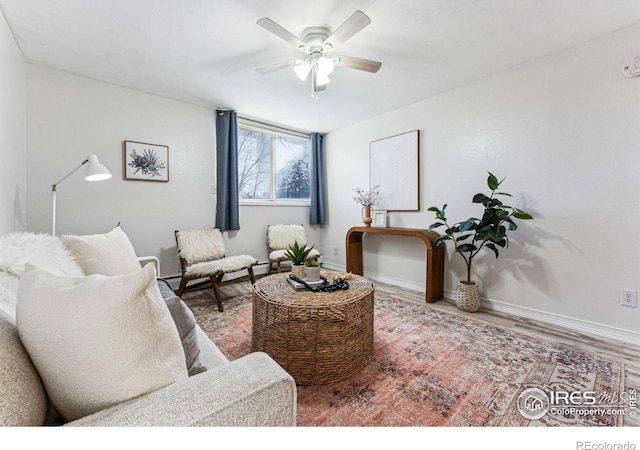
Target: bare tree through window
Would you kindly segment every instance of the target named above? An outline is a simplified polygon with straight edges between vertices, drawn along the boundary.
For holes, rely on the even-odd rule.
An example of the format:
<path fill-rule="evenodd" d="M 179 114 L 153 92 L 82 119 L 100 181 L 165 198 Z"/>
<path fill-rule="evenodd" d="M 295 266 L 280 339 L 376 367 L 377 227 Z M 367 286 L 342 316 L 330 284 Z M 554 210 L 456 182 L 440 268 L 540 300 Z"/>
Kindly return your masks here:
<path fill-rule="evenodd" d="M 301 137 L 285 135 L 265 130 L 240 126 L 238 133 L 238 191 L 241 199 L 259 199 L 308 200 L 310 196 L 310 141 Z"/>
<path fill-rule="evenodd" d="M 238 136 L 239 140 L 238 145 L 238 189 L 240 198 L 247 198 L 262 199 L 270 197 L 271 185 L 271 148 L 270 137 L 262 133 L 244 129 L 239 129 Z"/>

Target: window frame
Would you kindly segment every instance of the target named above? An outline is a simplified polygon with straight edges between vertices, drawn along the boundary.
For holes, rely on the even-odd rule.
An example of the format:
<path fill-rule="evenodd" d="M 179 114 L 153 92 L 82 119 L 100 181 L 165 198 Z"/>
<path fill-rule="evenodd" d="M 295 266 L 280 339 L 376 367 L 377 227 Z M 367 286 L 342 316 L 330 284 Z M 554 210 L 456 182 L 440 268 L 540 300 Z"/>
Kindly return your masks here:
<path fill-rule="evenodd" d="M 310 146 L 310 134 L 298 131 L 288 129 L 274 125 L 256 121 L 250 119 L 238 117 L 238 130 L 243 129 L 270 135 L 270 164 L 271 198 L 267 199 L 262 199 L 238 198 L 240 206 L 285 206 L 310 207 L 310 199 L 295 199 L 289 200 L 274 197 L 276 193 L 276 172 L 275 168 L 276 162 L 276 140 L 277 136 L 281 136 L 289 138 L 296 138 L 302 140 L 308 140 Z M 311 149 L 309 145 L 309 153 Z"/>

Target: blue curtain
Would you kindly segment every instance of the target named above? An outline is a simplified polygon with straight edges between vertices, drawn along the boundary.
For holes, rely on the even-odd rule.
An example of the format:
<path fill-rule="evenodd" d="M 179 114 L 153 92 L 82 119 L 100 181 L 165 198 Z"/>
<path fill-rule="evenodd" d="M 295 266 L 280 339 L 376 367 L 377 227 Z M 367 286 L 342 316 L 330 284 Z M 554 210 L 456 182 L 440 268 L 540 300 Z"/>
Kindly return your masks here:
<path fill-rule="evenodd" d="M 240 229 L 239 218 L 238 175 L 238 139 L 237 116 L 235 111 L 218 111 L 216 113 L 216 128 L 217 148 L 216 152 L 217 170 L 217 193 L 216 216 L 216 227 L 223 231 Z"/>
<path fill-rule="evenodd" d="M 325 223 L 324 187 L 323 162 L 322 144 L 323 136 L 318 133 L 310 133 L 311 147 L 311 184 L 310 207 L 310 224 L 315 225 L 321 225 Z"/>

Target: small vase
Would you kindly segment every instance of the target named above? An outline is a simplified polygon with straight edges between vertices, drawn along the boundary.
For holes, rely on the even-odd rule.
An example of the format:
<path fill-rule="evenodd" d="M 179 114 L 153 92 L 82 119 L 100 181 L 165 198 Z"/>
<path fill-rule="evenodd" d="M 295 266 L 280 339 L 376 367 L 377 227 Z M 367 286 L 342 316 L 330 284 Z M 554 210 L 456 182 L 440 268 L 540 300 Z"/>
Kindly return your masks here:
<path fill-rule="evenodd" d="M 371 213 L 372 207 L 369 205 L 363 207 L 362 212 L 362 220 L 366 227 L 370 227 L 372 222 Z"/>
<path fill-rule="evenodd" d="M 320 280 L 320 267 L 305 267 L 305 271 L 306 281 L 309 282 L 315 282 Z"/>
<path fill-rule="evenodd" d="M 456 305 L 460 310 L 471 312 L 477 312 L 480 308 L 480 298 L 478 285 L 473 281 L 470 285 L 466 282 L 460 281 L 456 289 L 455 295 Z"/>
<path fill-rule="evenodd" d="M 291 270 L 293 275 L 298 278 L 300 279 L 304 279 L 305 277 L 305 268 L 304 264 L 293 264 Z"/>

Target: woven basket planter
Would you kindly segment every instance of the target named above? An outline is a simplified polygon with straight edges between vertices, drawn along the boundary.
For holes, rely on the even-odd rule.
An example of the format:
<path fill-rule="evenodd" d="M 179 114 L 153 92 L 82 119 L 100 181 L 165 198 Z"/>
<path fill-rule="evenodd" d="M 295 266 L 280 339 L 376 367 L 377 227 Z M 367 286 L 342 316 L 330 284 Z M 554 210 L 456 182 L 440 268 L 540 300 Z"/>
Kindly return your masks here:
<path fill-rule="evenodd" d="M 456 306 L 461 310 L 469 312 L 477 312 L 480 308 L 480 298 L 478 285 L 476 283 L 468 284 L 461 281 L 456 288 Z"/>
<path fill-rule="evenodd" d="M 305 264 L 295 265 L 296 264 L 292 265 L 291 271 L 293 275 L 300 279 L 304 279 L 305 277 Z"/>

